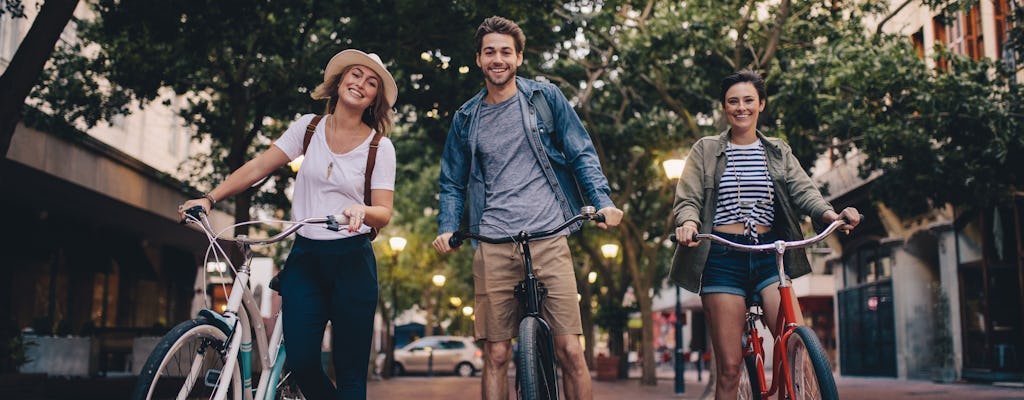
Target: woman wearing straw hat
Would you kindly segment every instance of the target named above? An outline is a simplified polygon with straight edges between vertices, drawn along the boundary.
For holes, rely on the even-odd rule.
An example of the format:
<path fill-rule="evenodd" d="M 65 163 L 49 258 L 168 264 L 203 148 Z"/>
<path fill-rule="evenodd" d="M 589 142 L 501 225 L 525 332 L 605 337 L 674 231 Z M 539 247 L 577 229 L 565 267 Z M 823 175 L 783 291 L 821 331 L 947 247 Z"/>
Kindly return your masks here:
<path fill-rule="evenodd" d="M 343 213 L 351 219 L 348 228 L 337 232 L 314 226 L 301 227 L 285 266 L 287 273 L 280 276 L 284 333 L 288 346 L 288 364 L 307 399 L 364 399 L 366 395 L 366 368 L 371 342 L 373 320 L 378 294 L 376 263 L 370 241 L 376 230 L 388 224 L 392 211 L 396 160 L 394 147 L 387 136 L 391 128 L 391 110 L 397 98 L 397 84 L 377 55 L 350 49 L 336 54 L 326 66 L 324 80 L 310 95 L 315 99 L 328 99 L 325 116 L 309 114 L 299 117 L 269 149 L 245 164 L 204 197 L 187 201 L 178 211 L 198 205 L 208 210 L 217 202 L 241 192 L 295 158 L 305 155 L 294 186 L 292 216 L 294 220 Z M 337 389 L 321 369 L 320 348 L 326 323 L 333 320 L 333 349 L 333 358 L 337 379 Z"/>

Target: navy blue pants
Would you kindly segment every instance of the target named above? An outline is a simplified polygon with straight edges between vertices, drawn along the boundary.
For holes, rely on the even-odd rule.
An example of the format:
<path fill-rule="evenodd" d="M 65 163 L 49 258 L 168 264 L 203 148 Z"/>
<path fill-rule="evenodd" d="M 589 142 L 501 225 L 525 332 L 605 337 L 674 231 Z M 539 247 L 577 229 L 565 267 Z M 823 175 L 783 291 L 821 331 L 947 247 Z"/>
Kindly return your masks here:
<path fill-rule="evenodd" d="M 287 352 L 287 364 L 306 398 L 311 400 L 326 399 L 365 399 L 367 371 L 372 336 L 373 322 L 378 296 L 376 261 L 367 235 L 335 240 L 314 240 L 298 236 L 286 262 L 284 271 L 280 279 L 282 299 L 283 329 Z M 332 321 L 333 330 L 332 335 L 333 359 L 337 380 L 337 388 L 333 385 L 321 366 L 321 345 L 327 320 Z"/>

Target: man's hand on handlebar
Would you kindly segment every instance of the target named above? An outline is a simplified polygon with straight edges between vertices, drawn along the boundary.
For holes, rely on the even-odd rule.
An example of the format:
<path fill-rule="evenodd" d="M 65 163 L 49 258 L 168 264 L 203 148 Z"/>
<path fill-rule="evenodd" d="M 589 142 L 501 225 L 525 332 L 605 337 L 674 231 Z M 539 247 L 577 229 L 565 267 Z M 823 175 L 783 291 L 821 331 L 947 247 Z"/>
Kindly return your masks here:
<path fill-rule="evenodd" d="M 846 207 L 838 214 L 832 210 L 828 210 L 821 216 L 824 223 L 829 224 L 841 218 L 848 223 L 838 228 L 847 234 L 858 225 L 862 217 L 856 208 L 850 207 Z"/>
<path fill-rule="evenodd" d="M 623 216 L 623 211 L 613 206 L 607 207 L 601 209 L 596 213 L 604 215 L 604 222 L 598 222 L 597 226 L 602 229 L 606 229 L 619 225 Z"/>
<path fill-rule="evenodd" d="M 432 243 L 435 250 L 442 254 L 449 253 L 455 250 L 449 244 L 449 239 L 453 234 L 452 232 L 449 232 L 438 235 Z"/>
<path fill-rule="evenodd" d="M 693 221 L 686 221 L 684 224 L 676 228 L 675 235 L 679 243 L 688 247 L 695 247 L 699 245 L 700 241 L 698 240 L 692 240 L 694 236 L 698 233 L 697 226 Z"/>

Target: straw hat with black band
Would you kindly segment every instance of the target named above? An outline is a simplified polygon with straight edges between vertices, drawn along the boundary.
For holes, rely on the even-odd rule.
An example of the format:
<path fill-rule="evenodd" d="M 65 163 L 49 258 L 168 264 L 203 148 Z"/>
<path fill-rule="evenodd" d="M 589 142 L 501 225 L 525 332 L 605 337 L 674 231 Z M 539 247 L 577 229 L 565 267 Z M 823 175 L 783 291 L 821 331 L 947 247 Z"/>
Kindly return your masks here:
<path fill-rule="evenodd" d="M 384 93 L 389 105 L 393 107 L 396 102 L 398 92 L 397 85 L 393 77 L 384 65 L 379 56 L 373 53 L 368 54 L 358 50 L 352 49 L 347 49 L 336 54 L 328 63 L 324 73 L 324 81 L 312 92 L 311 97 L 314 99 L 324 99 L 329 98 L 334 95 L 335 88 L 328 88 L 328 86 L 336 75 L 341 73 L 345 68 L 351 65 L 360 65 L 371 69 L 380 77 L 383 83 Z"/>

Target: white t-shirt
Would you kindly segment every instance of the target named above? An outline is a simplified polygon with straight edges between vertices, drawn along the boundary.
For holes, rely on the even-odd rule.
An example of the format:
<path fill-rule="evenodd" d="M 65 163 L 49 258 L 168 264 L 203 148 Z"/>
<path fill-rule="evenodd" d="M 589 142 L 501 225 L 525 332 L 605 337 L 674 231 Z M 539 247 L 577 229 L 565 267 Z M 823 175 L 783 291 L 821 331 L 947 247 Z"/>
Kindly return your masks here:
<path fill-rule="evenodd" d="M 296 178 L 292 203 L 292 220 L 340 214 L 353 204 L 364 204 L 365 171 L 369 152 L 369 145 L 375 133 L 371 133 L 363 143 L 345 154 L 336 154 L 330 151 L 326 141 L 325 128 L 327 118 L 323 118 L 317 125 Z M 379 144 L 370 186 L 372 190 L 394 190 L 396 163 L 395 150 L 392 143 L 387 137 L 383 137 Z M 274 144 L 292 160 L 302 155 L 305 131 L 315 114 L 306 114 L 297 119 Z M 320 226 L 303 226 L 298 233 L 304 237 L 319 240 L 333 240 L 370 232 L 370 228 L 364 224 L 358 232 L 350 232 L 346 229 L 335 232 Z"/>

